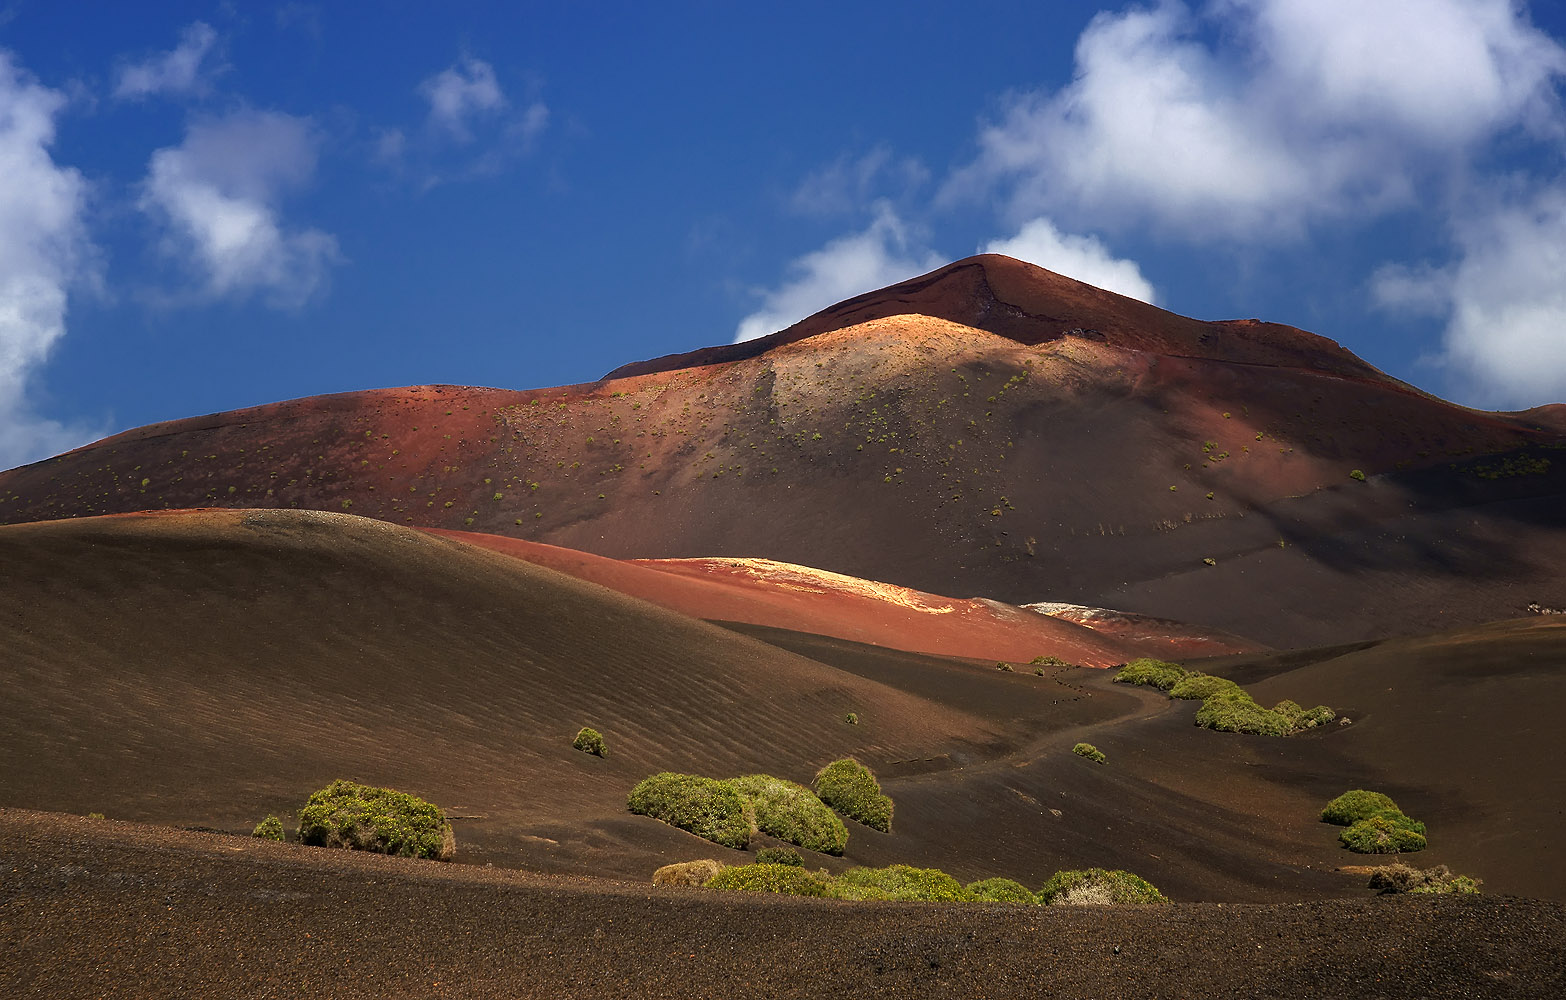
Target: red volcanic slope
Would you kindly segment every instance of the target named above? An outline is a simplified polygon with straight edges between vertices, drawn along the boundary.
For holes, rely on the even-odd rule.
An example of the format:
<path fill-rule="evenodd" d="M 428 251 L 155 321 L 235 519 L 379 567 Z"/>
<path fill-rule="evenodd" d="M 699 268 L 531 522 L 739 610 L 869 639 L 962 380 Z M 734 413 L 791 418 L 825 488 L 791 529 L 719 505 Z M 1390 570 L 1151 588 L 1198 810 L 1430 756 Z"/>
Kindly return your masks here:
<path fill-rule="evenodd" d="M 983 256 L 843 304 L 773 338 L 693 356 L 702 367 L 658 370 L 589 385 L 526 392 L 430 386 L 314 398 L 140 428 L 51 460 L 0 474 L 0 523 L 196 506 L 292 507 L 351 512 L 406 525 L 501 534 L 620 558 L 763 557 L 935 593 L 1109 607 L 1220 627 L 1271 644 L 1320 643 L 1512 614 L 1515 589 L 1550 604 L 1549 573 L 1526 557 L 1566 537 L 1566 461 L 1550 461 L 1566 434 L 1554 409 L 1502 415 L 1458 408 L 1385 376 L 1328 341 L 1284 326 L 1191 321 L 1003 257 Z M 1186 574 L 1280 550 L 1287 565 L 1268 577 L 1303 598 L 1285 621 L 1266 590 L 1229 578 L 1222 599 Z M 1363 562 L 1439 576 L 1454 606 L 1432 610 L 1416 586 L 1389 586 L 1353 571 Z M 1407 516 L 1448 511 L 1439 537 L 1408 533 Z M 1350 610 L 1312 616 L 1315 595 L 1341 598 Z M 1428 557 L 1448 545 L 1467 558 Z M 1481 456 L 1531 448 L 1516 460 Z"/>
<path fill-rule="evenodd" d="M 1044 654 L 1071 662 L 1103 668 L 1140 656 L 1197 656 L 1254 651 L 1261 647 L 1233 636 L 1209 635 L 1174 622 L 1139 629 L 1134 635 L 1102 634 L 1087 624 L 1058 619 L 985 599 L 954 599 L 809 568 L 759 559 L 615 560 L 578 551 L 494 535 L 427 529 L 453 539 L 484 547 L 637 597 L 696 618 L 747 623 L 825 635 L 892 648 L 977 659 L 1025 662 Z"/>

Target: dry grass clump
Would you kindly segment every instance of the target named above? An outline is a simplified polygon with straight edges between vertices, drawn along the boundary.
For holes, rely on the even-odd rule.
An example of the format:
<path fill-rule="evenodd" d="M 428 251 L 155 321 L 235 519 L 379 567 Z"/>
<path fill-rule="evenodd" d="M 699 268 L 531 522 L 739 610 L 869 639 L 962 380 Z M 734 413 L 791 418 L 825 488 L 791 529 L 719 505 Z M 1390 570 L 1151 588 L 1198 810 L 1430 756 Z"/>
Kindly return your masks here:
<path fill-rule="evenodd" d="M 701 859 L 663 866 L 654 871 L 652 881 L 656 885 L 702 886 L 726 867 L 716 859 Z"/>
<path fill-rule="evenodd" d="M 439 808 L 416 796 L 386 788 L 363 785 L 340 779 L 312 794 L 300 815 L 298 839 L 303 844 L 361 850 L 401 856 L 449 860 L 455 853 L 455 839 L 450 825 Z"/>
<path fill-rule="evenodd" d="M 1453 874 L 1444 864 L 1423 870 L 1400 863 L 1377 868 L 1372 871 L 1368 886 L 1384 894 L 1478 894 L 1482 884 L 1481 880 L 1464 875 Z"/>
<path fill-rule="evenodd" d="M 890 832 L 894 805 L 892 799 L 882 793 L 879 783 L 870 769 L 852 758 L 842 758 L 823 767 L 814 778 L 815 794 L 825 803 L 841 814 L 879 831 Z"/>
<path fill-rule="evenodd" d="M 1086 870 L 1068 870 L 1056 872 L 1041 888 L 1037 894 L 1038 901 L 1044 905 L 1096 905 L 1169 903 L 1168 899 L 1150 883 L 1138 876 L 1126 871 L 1093 868 Z"/>

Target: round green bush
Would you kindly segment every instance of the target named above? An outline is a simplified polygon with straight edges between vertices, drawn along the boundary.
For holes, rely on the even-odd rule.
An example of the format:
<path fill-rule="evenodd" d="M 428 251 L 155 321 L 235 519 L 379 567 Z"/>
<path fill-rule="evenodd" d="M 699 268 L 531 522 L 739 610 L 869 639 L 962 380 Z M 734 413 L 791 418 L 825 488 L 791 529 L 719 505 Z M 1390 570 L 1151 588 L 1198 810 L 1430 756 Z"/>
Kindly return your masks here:
<path fill-rule="evenodd" d="M 1020 883 L 1008 878 L 991 878 L 970 883 L 965 889 L 972 901 L 1036 905 L 1038 901 L 1036 895 Z"/>
<path fill-rule="evenodd" d="M 763 892 L 802 896 L 822 897 L 827 894 L 828 880 L 823 876 L 792 865 L 759 863 L 725 868 L 705 883 L 707 888 L 734 891 Z"/>
<path fill-rule="evenodd" d="M 848 833 L 842 821 L 809 789 L 799 784 L 763 774 L 756 774 L 733 779 L 733 786 L 750 801 L 755 827 L 762 832 L 813 851 L 841 856 L 848 839 Z"/>
<path fill-rule="evenodd" d="M 298 840 L 305 844 L 361 850 L 401 856 L 448 860 L 455 852 L 455 839 L 450 825 L 439 808 L 416 796 L 386 788 L 364 785 L 340 779 L 312 794 L 300 814 Z"/>
<path fill-rule="evenodd" d="M 1037 894 L 1039 902 L 1044 905 L 1080 905 L 1169 903 L 1168 899 L 1151 884 L 1140 877 L 1122 870 L 1107 870 L 1095 868 L 1086 870 L 1068 870 L 1056 872 L 1041 888 Z"/>
<path fill-rule="evenodd" d="M 1114 682 L 1150 686 L 1167 691 L 1176 685 L 1188 673 L 1185 669 L 1175 664 L 1150 658 L 1138 658 L 1124 665 L 1114 678 Z"/>
<path fill-rule="evenodd" d="M 1093 745 L 1088 743 L 1077 743 L 1073 748 L 1073 753 L 1077 755 L 1088 759 L 1096 763 L 1103 764 L 1107 759 L 1106 755 Z"/>
<path fill-rule="evenodd" d="M 758 851 L 756 857 L 756 864 L 777 864 L 804 867 L 804 861 L 799 852 L 791 848 L 765 848 Z"/>
<path fill-rule="evenodd" d="M 720 845 L 742 849 L 749 843 L 752 823 L 747 800 L 731 782 L 687 774 L 663 772 L 644 779 L 635 786 L 628 797 L 628 808 L 634 813 L 650 816 Z"/>
<path fill-rule="evenodd" d="M 852 758 L 842 758 L 823 767 L 817 774 L 814 782 L 815 792 L 821 801 L 843 815 L 881 832 L 890 832 L 893 812 L 893 801 L 881 792 L 880 786 L 870 769 Z"/>
<path fill-rule="evenodd" d="M 899 864 L 882 868 L 852 868 L 833 879 L 826 892 L 835 898 L 861 900 L 933 901 L 969 901 L 970 897 L 965 887 L 953 877 L 937 869 L 922 869 Z"/>
<path fill-rule="evenodd" d="M 602 758 L 606 757 L 606 745 L 603 737 L 598 731 L 584 726 L 576 735 L 572 744 L 574 749 Z"/>
<path fill-rule="evenodd" d="M 1382 793 L 1360 789 L 1354 789 L 1339 795 L 1326 805 L 1321 814 L 1322 821 L 1338 825 L 1346 826 L 1374 815 L 1385 810 L 1398 810 L 1396 803 L 1388 796 Z"/>
<path fill-rule="evenodd" d="M 1244 694 L 1243 689 L 1233 681 L 1218 676 L 1199 673 L 1189 673 L 1169 689 L 1170 698 L 1185 700 L 1204 700 L 1216 694 Z"/>
<path fill-rule="evenodd" d="M 1427 847 L 1427 837 L 1385 816 L 1374 816 L 1353 823 L 1340 833 L 1339 838 L 1343 846 L 1354 853 L 1376 854 L 1414 853 Z"/>
<path fill-rule="evenodd" d="M 1414 832 L 1423 835 L 1427 833 L 1426 825 L 1422 822 L 1411 818 L 1397 808 L 1378 810 L 1366 819 L 1384 819 L 1400 829 Z"/>
<path fill-rule="evenodd" d="M 269 815 L 254 827 L 252 836 L 261 839 L 266 839 L 281 842 L 285 840 L 285 832 L 281 819 L 275 815 Z"/>

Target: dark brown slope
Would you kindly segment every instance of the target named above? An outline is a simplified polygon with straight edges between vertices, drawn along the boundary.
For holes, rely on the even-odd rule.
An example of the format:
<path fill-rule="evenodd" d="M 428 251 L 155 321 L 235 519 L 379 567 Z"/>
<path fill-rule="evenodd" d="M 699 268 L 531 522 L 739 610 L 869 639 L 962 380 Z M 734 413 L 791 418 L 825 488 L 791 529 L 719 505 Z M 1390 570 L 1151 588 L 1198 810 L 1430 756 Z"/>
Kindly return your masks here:
<path fill-rule="evenodd" d="M 213 505 L 344 510 L 400 524 L 501 534 L 616 558 L 760 556 L 955 597 L 1082 604 L 1215 626 L 1273 646 L 1318 644 L 1509 617 L 1533 600 L 1566 604 L 1550 554 L 1566 548 L 1566 436 L 1548 413 L 1494 414 L 1458 408 L 1379 375 L 1326 341 L 1282 327 L 1243 324 L 1211 338 L 1203 325 L 1000 258 L 986 257 L 933 274 L 919 295 L 961 299 L 979 279 L 1041 325 L 1036 344 L 931 316 L 902 314 L 778 343 L 752 358 L 533 393 L 423 386 L 303 400 L 144 428 L 0 476 L 0 521 L 16 522 L 131 510 Z M 846 308 L 852 314 L 909 308 L 898 286 Z M 1060 314 L 1076 325 L 1063 332 L 1037 318 Z"/>
<path fill-rule="evenodd" d="M 305 512 L 215 512 L 27 524 L 0 529 L 0 646 L 6 658 L 0 693 L 0 804 L 246 831 L 271 810 L 291 816 L 311 790 L 343 775 L 422 793 L 455 812 L 462 855 L 542 870 L 603 871 L 644 876 L 690 836 L 625 812 L 625 796 L 637 780 L 660 769 L 732 775 L 762 770 L 804 781 L 833 757 L 850 752 L 877 761 L 991 754 L 1027 734 L 1025 726 L 1008 735 L 982 720 L 551 571 L 475 548 L 361 518 Z M 585 724 L 604 732 L 612 753 L 603 761 L 571 749 L 572 735 Z"/>
<path fill-rule="evenodd" d="M 753 997 L 1087 998 L 1190 998 L 1231 997 L 1534 998 L 1562 996 L 1566 981 L 1558 956 L 1566 945 L 1566 907 L 1518 899 L 1371 899 L 1308 904 L 1034 909 L 814 901 L 541 877 L 496 870 L 357 855 L 0 809 L 0 951 L 0 988 L 9 996 L 439 998 L 595 997 L 608 998 L 707 998 Z"/>

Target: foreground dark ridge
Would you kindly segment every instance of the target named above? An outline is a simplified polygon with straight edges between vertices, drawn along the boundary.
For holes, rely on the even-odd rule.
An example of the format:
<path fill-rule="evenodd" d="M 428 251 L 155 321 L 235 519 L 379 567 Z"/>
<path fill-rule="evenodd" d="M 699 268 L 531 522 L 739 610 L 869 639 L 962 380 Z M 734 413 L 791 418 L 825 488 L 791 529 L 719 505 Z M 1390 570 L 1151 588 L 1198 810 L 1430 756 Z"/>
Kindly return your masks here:
<path fill-rule="evenodd" d="M 88 997 L 671 997 L 1022 997 L 1551 997 L 1566 994 L 1566 905 L 1517 898 L 1380 898 L 1305 904 L 1026 909 L 1001 906 L 869 903 L 767 898 L 419 862 L 34 812 L 0 809 L 0 954 L 0 986 L 8 996 Z"/>

